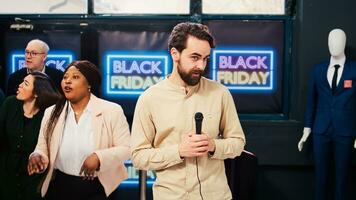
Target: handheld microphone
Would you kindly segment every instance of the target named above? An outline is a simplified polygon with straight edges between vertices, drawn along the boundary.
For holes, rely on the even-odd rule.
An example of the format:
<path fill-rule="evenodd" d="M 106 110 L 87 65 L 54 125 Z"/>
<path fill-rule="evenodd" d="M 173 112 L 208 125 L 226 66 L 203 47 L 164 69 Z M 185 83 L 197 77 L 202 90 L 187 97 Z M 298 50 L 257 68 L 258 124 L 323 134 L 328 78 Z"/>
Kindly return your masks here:
<path fill-rule="evenodd" d="M 202 123 L 203 119 L 204 118 L 202 113 L 201 112 L 197 112 L 195 115 L 194 119 L 195 117 L 196 132 L 196 134 L 201 134 Z"/>

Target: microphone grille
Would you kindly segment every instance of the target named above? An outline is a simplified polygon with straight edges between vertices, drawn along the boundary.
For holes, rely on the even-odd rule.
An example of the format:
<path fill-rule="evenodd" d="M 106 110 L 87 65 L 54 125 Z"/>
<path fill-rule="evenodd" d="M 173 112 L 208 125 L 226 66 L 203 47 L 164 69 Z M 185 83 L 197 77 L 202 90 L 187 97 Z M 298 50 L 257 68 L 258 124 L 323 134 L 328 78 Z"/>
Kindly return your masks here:
<path fill-rule="evenodd" d="M 195 120 L 203 120 L 203 118 L 204 118 L 202 113 L 201 112 L 197 112 L 196 114 L 195 112 Z"/>

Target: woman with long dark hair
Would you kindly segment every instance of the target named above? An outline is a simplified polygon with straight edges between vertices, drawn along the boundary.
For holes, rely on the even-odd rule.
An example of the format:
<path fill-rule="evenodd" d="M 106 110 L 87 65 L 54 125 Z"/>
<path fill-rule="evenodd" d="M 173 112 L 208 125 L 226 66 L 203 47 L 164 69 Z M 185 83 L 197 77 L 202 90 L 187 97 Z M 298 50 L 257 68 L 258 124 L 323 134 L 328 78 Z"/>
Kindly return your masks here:
<path fill-rule="evenodd" d="M 4 102 L 0 110 L 0 194 L 0 198 L 5 200 L 9 199 L 32 200 L 41 199 L 40 193 L 37 189 L 43 176 L 41 173 L 30 177 L 27 173 L 27 162 L 30 154 L 36 146 L 42 118 L 46 108 L 56 103 L 61 95 L 47 75 L 40 72 L 33 72 L 24 78 L 23 82 L 19 85 L 16 96 L 9 96 Z"/>
<path fill-rule="evenodd" d="M 48 171 L 41 190 L 42 195 L 49 199 L 98 200 L 115 198 L 114 192 L 122 180 L 127 179 L 127 173 L 123 162 L 129 158 L 130 152 L 129 142 L 130 140 L 129 127 L 121 107 L 117 104 L 103 100 L 95 96 L 99 93 L 101 78 L 100 74 L 96 66 L 88 61 L 76 61 L 71 63 L 65 71 L 61 84 L 65 96 L 56 105 L 47 109 L 43 119 L 37 146 L 34 152 L 30 157 L 28 165 L 28 170 L 29 174 L 39 173 L 47 169 Z"/>

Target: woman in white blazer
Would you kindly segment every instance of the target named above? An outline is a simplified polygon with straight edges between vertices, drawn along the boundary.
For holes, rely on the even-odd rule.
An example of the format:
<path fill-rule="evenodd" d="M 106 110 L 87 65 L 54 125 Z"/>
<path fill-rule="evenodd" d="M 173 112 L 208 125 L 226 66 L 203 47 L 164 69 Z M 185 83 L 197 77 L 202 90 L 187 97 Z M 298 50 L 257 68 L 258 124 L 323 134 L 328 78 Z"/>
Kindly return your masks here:
<path fill-rule="evenodd" d="M 28 174 L 39 173 L 47 170 L 47 174 L 42 185 L 41 192 L 42 196 L 52 200 L 63 199 L 90 200 L 113 199 L 116 197 L 114 192 L 122 180 L 127 179 L 127 172 L 123 162 L 129 158 L 130 152 L 129 142 L 130 138 L 129 127 L 122 109 L 120 105 L 98 98 L 94 95 L 99 93 L 101 78 L 100 74 L 96 66 L 90 62 L 85 61 L 75 61 L 70 64 L 64 73 L 61 85 L 65 97 L 56 104 L 45 111 L 36 148 L 29 158 L 28 169 Z"/>

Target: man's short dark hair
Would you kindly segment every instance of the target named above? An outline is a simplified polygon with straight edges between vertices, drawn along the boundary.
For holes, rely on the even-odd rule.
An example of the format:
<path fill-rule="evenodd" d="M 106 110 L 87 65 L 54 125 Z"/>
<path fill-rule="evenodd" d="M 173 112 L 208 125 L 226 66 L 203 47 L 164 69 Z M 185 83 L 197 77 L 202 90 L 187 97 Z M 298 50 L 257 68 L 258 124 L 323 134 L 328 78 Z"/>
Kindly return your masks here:
<path fill-rule="evenodd" d="M 187 22 L 183 22 L 176 25 L 173 29 L 170 35 L 168 43 L 169 50 L 173 48 L 173 47 L 177 49 L 180 52 L 186 48 L 186 43 L 188 36 L 192 36 L 197 38 L 201 40 L 205 40 L 208 41 L 211 48 L 214 48 L 215 46 L 214 38 L 213 37 L 209 31 L 208 27 L 205 25 L 198 23 Z"/>

